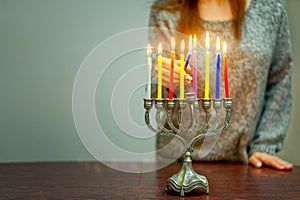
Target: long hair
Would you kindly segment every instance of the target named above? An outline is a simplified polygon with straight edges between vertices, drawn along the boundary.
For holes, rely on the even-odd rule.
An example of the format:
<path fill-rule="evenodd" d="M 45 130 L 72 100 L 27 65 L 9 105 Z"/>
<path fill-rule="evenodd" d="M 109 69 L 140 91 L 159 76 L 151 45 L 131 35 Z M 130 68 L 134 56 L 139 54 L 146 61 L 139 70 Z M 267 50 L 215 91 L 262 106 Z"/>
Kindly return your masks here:
<path fill-rule="evenodd" d="M 188 34 L 193 33 L 191 32 L 196 32 L 196 29 L 198 29 L 202 27 L 201 22 L 202 24 L 202 20 L 197 20 L 200 18 L 201 14 L 199 13 L 198 4 L 198 0 L 167 0 L 163 2 L 165 3 L 159 4 L 161 5 L 156 8 L 161 9 L 165 9 L 172 10 L 176 7 L 177 9 L 180 4 L 179 8 L 181 11 L 181 16 L 178 23 L 176 30 L 183 33 Z M 229 0 L 231 11 L 233 17 L 232 22 L 232 31 L 235 39 L 238 40 L 241 38 L 241 30 L 244 20 L 245 10 L 246 4 L 246 0 Z M 157 0 L 160 1 L 162 0 Z"/>

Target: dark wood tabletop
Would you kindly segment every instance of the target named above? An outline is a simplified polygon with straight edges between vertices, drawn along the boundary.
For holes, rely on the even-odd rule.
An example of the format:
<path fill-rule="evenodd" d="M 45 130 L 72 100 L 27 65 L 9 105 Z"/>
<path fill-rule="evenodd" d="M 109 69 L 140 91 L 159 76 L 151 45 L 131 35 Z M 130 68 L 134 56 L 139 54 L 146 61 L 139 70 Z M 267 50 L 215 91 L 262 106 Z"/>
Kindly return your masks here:
<path fill-rule="evenodd" d="M 193 167 L 198 173 L 206 176 L 209 182 L 210 194 L 190 193 L 183 197 L 179 197 L 177 193 L 169 193 L 165 192 L 165 184 L 166 180 L 180 169 L 181 164 L 175 163 L 157 171 L 146 173 L 128 173 L 117 171 L 97 162 L 51 162 L 47 163 L 18 163 L 0 164 L 0 199 L 70 199 L 74 200 L 79 199 L 257 199 L 300 199 L 300 167 L 296 167 L 291 171 L 278 171 L 265 167 L 260 169 L 256 169 L 250 166 L 234 163 L 193 163 Z M 135 167 L 136 163 L 115 163 L 115 165 L 121 164 L 130 167 Z"/>

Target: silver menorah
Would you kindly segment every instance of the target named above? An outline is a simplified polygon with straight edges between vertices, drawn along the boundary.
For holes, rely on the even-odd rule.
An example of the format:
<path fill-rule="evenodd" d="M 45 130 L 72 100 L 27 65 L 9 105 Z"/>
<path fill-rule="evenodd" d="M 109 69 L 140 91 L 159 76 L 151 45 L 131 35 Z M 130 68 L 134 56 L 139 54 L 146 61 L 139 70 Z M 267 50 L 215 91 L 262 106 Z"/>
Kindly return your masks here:
<path fill-rule="evenodd" d="M 232 100 L 231 98 L 217 99 L 194 99 L 194 93 L 186 93 L 186 99 L 158 99 L 154 98 L 150 99 L 144 99 L 145 117 L 145 121 L 148 128 L 154 132 L 158 133 L 159 137 L 174 137 L 180 140 L 184 147 L 183 154 L 184 158 L 182 166 L 179 172 L 168 179 L 166 183 L 166 191 L 172 191 L 180 192 L 180 196 L 184 196 L 185 194 L 197 189 L 202 192 L 209 193 L 208 179 L 205 176 L 197 174 L 193 169 L 191 155 L 193 152 L 193 148 L 196 142 L 208 136 L 216 136 L 223 132 L 228 126 L 231 120 L 231 114 Z M 189 107 L 193 121 L 187 126 L 183 126 L 183 110 Z M 155 117 L 156 128 L 151 124 L 150 115 L 153 106 L 153 104 L 156 110 Z M 185 140 L 182 134 L 190 134 L 192 132 L 197 134 L 189 141 Z M 221 115 L 222 103 L 226 113 L 225 120 L 221 124 Z M 204 119 L 201 118 L 200 104 L 202 106 L 204 113 Z M 174 121 L 173 116 L 174 112 L 177 117 L 178 127 Z M 211 116 L 212 112 L 215 112 L 215 120 L 211 120 Z M 161 116 L 166 114 L 166 120 Z"/>

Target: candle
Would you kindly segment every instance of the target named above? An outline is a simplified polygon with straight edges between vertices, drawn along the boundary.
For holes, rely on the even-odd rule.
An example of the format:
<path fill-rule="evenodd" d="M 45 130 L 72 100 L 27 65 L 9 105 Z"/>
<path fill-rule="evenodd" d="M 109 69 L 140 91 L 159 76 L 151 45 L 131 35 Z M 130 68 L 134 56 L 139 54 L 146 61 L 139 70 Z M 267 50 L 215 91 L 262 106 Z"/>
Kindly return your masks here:
<path fill-rule="evenodd" d="M 159 43 L 158 48 L 158 54 L 159 54 L 157 62 L 158 68 L 158 77 L 157 75 L 158 79 L 157 92 L 157 99 L 161 100 L 162 98 L 162 54 L 161 56 L 162 52 L 162 45 L 163 44 Z"/>
<path fill-rule="evenodd" d="M 185 72 L 189 63 L 192 52 L 192 47 L 193 49 L 192 44 L 193 41 L 192 40 L 192 35 L 190 35 L 189 38 L 189 48 L 186 62 L 185 63 L 184 68 Z"/>
<path fill-rule="evenodd" d="M 220 63 L 221 59 L 220 50 L 220 40 L 218 36 L 217 38 L 217 56 L 216 60 L 217 58 L 216 65 L 216 92 L 215 96 L 216 94 L 215 98 L 218 99 L 220 98 Z"/>
<path fill-rule="evenodd" d="M 150 99 L 151 97 L 151 78 L 152 66 L 152 62 L 151 53 L 152 53 L 150 44 L 148 44 L 147 52 L 148 58 L 148 75 L 147 90 L 147 98 Z"/>
<path fill-rule="evenodd" d="M 185 43 L 183 39 L 181 43 L 181 48 L 180 63 L 180 99 L 184 99 L 184 67 L 185 69 L 184 62 L 184 55 Z"/>
<path fill-rule="evenodd" d="M 226 46 L 226 42 L 224 40 L 223 47 L 223 59 L 224 75 L 224 80 L 225 92 L 225 96 L 226 98 L 230 98 L 229 93 L 228 78 L 227 62 L 227 58 L 226 54 L 227 50 Z"/>
<path fill-rule="evenodd" d="M 196 52 L 197 48 L 197 41 L 196 34 L 194 34 L 194 38 L 193 45 L 194 43 L 193 52 L 193 61 L 194 59 L 193 66 L 193 87 L 194 91 L 195 99 L 197 99 L 197 50 Z"/>
<path fill-rule="evenodd" d="M 210 60 L 209 45 L 209 34 L 207 30 L 206 35 L 206 74 L 205 78 L 206 76 L 205 81 L 205 99 L 209 99 L 209 72 Z"/>
<path fill-rule="evenodd" d="M 174 69 L 175 53 L 175 40 L 172 36 L 171 41 L 171 46 L 172 50 L 171 55 L 171 62 L 170 77 L 169 95 L 169 99 L 173 99 L 173 88 L 174 82 L 173 84 L 174 80 Z"/>

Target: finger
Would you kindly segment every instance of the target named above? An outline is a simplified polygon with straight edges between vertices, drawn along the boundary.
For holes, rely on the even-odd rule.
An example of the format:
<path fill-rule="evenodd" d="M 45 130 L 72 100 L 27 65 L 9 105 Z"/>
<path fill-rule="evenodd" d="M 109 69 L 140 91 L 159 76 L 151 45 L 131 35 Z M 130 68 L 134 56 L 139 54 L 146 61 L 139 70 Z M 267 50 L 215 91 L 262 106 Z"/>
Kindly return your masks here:
<path fill-rule="evenodd" d="M 170 82 L 170 75 L 171 77 L 170 71 L 164 71 L 163 69 L 163 74 L 162 72 L 163 77 L 169 79 Z M 174 73 L 173 78 L 174 83 L 176 80 L 176 82 L 180 80 L 180 76 L 175 74 Z"/>
<path fill-rule="evenodd" d="M 170 81 L 169 77 L 164 76 L 162 77 L 163 81 L 167 83 L 167 87 L 169 87 Z M 180 83 L 180 79 L 175 79 L 173 80 L 174 86 L 175 87 L 179 87 Z M 190 84 L 192 80 L 192 79 L 191 77 L 187 77 L 185 80 L 185 84 Z"/>
<path fill-rule="evenodd" d="M 170 88 L 170 85 L 168 81 L 163 81 L 162 84 L 162 86 L 168 89 Z M 173 89 L 179 88 L 179 84 L 174 84 Z"/>
<path fill-rule="evenodd" d="M 180 79 L 180 67 L 175 65 L 174 68 L 174 78 L 179 79 Z M 170 77 L 170 67 L 169 67 L 165 65 L 163 66 L 166 66 L 162 68 L 162 70 L 165 75 Z M 191 81 L 192 79 L 192 77 L 188 74 L 185 72 L 184 71 L 184 76 L 187 80 Z M 154 69 L 156 70 L 154 71 L 158 71 L 157 65 Z M 175 66 L 176 68 L 178 70 L 175 70 Z M 167 59 L 166 57 L 165 59 Z M 167 61 L 166 63 L 168 63 Z"/>
<path fill-rule="evenodd" d="M 170 85 L 170 79 L 168 77 L 164 76 L 163 75 L 162 80 L 169 83 Z M 175 84 L 179 84 L 180 82 L 180 80 L 178 79 L 174 79 L 173 82 L 174 86 Z"/>
<path fill-rule="evenodd" d="M 192 81 L 193 79 L 190 75 L 185 73 L 184 76 L 185 79 L 189 81 Z"/>
<path fill-rule="evenodd" d="M 293 165 L 292 164 L 277 157 L 267 153 L 256 152 L 254 153 L 253 153 L 249 159 L 249 160 L 251 163 L 251 164 L 255 162 L 254 159 L 258 159 L 259 160 L 264 164 L 274 168 L 278 170 L 291 170 L 293 169 Z"/>
<path fill-rule="evenodd" d="M 180 66 L 181 63 L 180 60 L 175 60 L 175 64 L 179 66 Z M 186 68 L 187 72 L 191 71 L 191 66 L 190 68 L 189 62 Z M 183 62 L 186 63 L 186 62 L 187 61 Z"/>
<path fill-rule="evenodd" d="M 284 166 L 280 164 L 276 158 L 276 157 L 266 153 L 257 153 L 258 160 L 259 158 L 263 163 L 264 164 L 268 166 L 272 167 L 278 170 L 284 170 Z"/>
<path fill-rule="evenodd" d="M 169 88 L 169 82 L 167 81 L 163 81 L 162 83 L 163 87 L 168 88 Z"/>
<path fill-rule="evenodd" d="M 188 74 L 184 74 L 184 79 L 185 83 L 192 83 L 190 82 L 194 79 Z M 174 74 L 173 79 L 174 84 L 178 84 L 176 83 L 180 84 L 180 75 L 178 74 Z M 166 77 L 164 78 L 169 79 L 168 81 L 170 81 L 170 75 L 171 74 L 165 74 L 167 75 L 162 77 Z M 166 73 L 168 73 L 167 71 Z"/>
<path fill-rule="evenodd" d="M 162 72 L 162 76 L 169 79 L 170 81 L 170 75 L 171 77 L 170 70 L 169 69 L 165 69 L 163 68 Z M 173 80 L 175 81 L 180 79 L 180 78 L 179 74 L 174 73 L 173 76 Z"/>
<path fill-rule="evenodd" d="M 170 70 L 166 69 L 163 68 L 162 71 L 162 76 L 164 77 L 168 77 L 166 78 L 170 79 Z M 175 74 L 174 73 L 173 79 L 178 79 L 179 81 L 180 76 Z M 155 68 L 155 72 L 156 78 L 158 75 L 158 70 L 159 69 Z"/>
<path fill-rule="evenodd" d="M 169 58 L 163 57 L 162 60 L 162 64 L 165 68 L 170 69 L 171 67 L 171 59 Z"/>
<path fill-rule="evenodd" d="M 165 77 L 165 80 L 165 81 L 170 82 L 168 81 L 170 80 L 170 76 L 170 70 L 166 68 L 163 68 L 162 71 L 162 76 Z M 193 79 L 190 75 L 185 72 L 184 73 L 185 84 L 187 84 L 191 83 L 191 82 Z M 180 74 L 176 73 L 174 73 L 173 79 L 175 83 L 179 82 L 180 80 Z M 156 77 L 158 76 L 158 70 L 157 66 L 154 68 Z M 169 80 L 168 80 L 166 80 L 168 78 Z"/>
<path fill-rule="evenodd" d="M 262 166 L 262 163 L 256 156 L 254 152 L 250 157 L 249 159 L 250 165 L 251 163 L 254 167 L 259 168 Z"/>
<path fill-rule="evenodd" d="M 171 69 L 171 59 L 169 58 L 163 57 L 162 62 L 163 68 L 170 69 Z M 174 73 L 178 73 L 179 75 L 180 71 L 180 62 L 178 65 L 177 62 L 179 61 L 175 60 L 174 63 Z"/>
<path fill-rule="evenodd" d="M 276 160 L 280 165 L 284 166 L 284 170 L 292 170 L 293 168 L 293 164 L 290 163 L 282 159 L 275 156 L 274 156 Z"/>
<path fill-rule="evenodd" d="M 191 67 L 188 65 L 186 69 L 186 71 L 188 74 L 191 70 Z"/>

